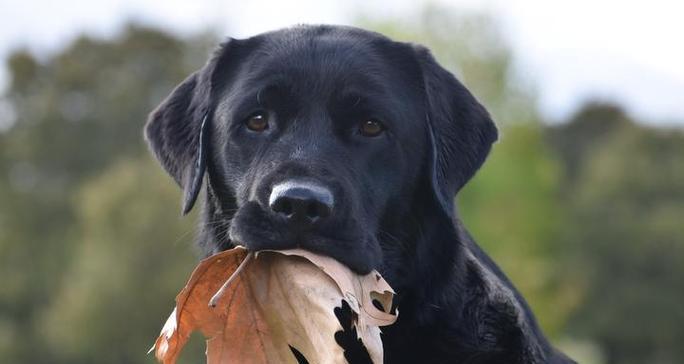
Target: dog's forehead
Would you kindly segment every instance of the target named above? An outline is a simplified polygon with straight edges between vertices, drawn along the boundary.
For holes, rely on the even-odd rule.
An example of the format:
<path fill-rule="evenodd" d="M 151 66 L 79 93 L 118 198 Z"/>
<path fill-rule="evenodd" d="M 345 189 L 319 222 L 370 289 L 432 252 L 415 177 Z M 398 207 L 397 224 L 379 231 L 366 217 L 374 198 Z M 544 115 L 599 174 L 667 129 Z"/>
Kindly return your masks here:
<path fill-rule="evenodd" d="M 330 26 L 309 26 L 267 33 L 254 37 L 243 43 L 246 57 L 241 60 L 239 70 L 219 103 L 220 115 L 242 114 L 243 109 L 253 109 L 257 104 L 261 106 L 285 103 L 289 113 L 312 113 L 338 111 L 358 107 L 356 112 L 370 114 L 388 123 L 403 126 L 394 128 L 395 131 L 410 134 L 420 133 L 424 127 L 423 123 L 425 112 L 421 73 L 411 47 L 404 43 L 395 42 L 381 35 L 355 28 Z"/>
<path fill-rule="evenodd" d="M 290 61 L 290 66 L 307 67 L 314 65 L 328 64 L 332 66 L 343 64 L 350 66 L 363 63 L 367 65 L 377 62 L 378 56 L 376 48 L 379 44 L 393 42 L 387 38 L 378 34 L 356 28 L 332 26 L 302 26 L 300 27 L 288 28 L 258 36 L 261 54 L 273 59 L 283 61 Z"/>
<path fill-rule="evenodd" d="M 250 81 L 256 84 L 287 84 L 305 93 L 322 94 L 347 89 L 351 92 L 358 91 L 385 93 L 397 89 L 404 80 L 397 72 L 382 49 L 381 45 L 392 43 L 389 39 L 371 32 L 345 27 L 300 27 L 261 35 L 259 45 L 252 55 L 249 67 Z"/>

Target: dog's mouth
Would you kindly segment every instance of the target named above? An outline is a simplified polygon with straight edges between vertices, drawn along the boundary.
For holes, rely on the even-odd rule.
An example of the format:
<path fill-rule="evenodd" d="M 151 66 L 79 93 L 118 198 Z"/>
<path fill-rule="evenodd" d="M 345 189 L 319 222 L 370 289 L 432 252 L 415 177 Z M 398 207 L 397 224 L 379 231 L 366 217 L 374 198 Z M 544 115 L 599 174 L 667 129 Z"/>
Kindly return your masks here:
<path fill-rule="evenodd" d="M 282 250 L 300 248 L 331 257 L 344 264 L 357 273 L 365 274 L 378 267 L 381 260 L 381 250 L 374 234 L 367 232 L 356 221 L 342 221 L 338 220 L 312 223 L 305 228 L 294 227 L 286 221 L 278 216 L 266 211 L 257 202 L 251 201 L 240 207 L 232 219 L 229 231 L 229 239 L 236 244 L 244 245 L 248 249 L 253 251 L 268 250 Z"/>

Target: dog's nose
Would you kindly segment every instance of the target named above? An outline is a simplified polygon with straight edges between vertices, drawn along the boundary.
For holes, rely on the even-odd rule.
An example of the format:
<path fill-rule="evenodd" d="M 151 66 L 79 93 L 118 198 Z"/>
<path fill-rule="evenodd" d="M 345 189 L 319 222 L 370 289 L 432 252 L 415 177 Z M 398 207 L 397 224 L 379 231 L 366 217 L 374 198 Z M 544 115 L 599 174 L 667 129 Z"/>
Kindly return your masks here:
<path fill-rule="evenodd" d="M 272 211 L 287 218 L 292 223 L 300 225 L 307 225 L 321 219 L 329 216 L 332 212 L 334 202 L 332 194 L 329 189 L 316 184 L 304 182 L 293 182 L 289 181 L 275 185 L 272 190 L 269 199 L 269 206 Z"/>

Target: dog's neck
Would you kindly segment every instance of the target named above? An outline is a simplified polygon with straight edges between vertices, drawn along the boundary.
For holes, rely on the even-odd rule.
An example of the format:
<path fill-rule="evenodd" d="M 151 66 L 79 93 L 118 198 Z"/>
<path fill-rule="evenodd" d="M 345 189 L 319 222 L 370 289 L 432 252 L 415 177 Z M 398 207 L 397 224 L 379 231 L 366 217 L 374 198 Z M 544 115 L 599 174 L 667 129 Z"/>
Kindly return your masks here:
<path fill-rule="evenodd" d="M 448 303 L 450 310 L 462 308 L 463 303 L 461 294 L 443 294 L 459 290 L 467 276 L 466 272 L 465 247 L 458 234 L 456 222 L 442 212 L 433 202 L 431 196 L 425 193 L 414 196 L 410 208 L 400 214 L 396 213 L 398 206 L 389 206 L 395 213 L 386 216 L 394 216 L 392 220 L 383 219 L 380 231 L 392 231 L 395 235 L 388 238 L 384 233 L 378 236 L 383 250 L 385 263 L 397 260 L 404 262 L 409 266 L 388 264 L 379 269 L 398 294 L 397 300 L 401 311 L 407 311 L 406 317 L 412 312 L 419 313 L 410 319 L 421 325 L 429 325 L 439 320 L 440 307 Z M 443 301 L 448 297 L 448 302 Z"/>
<path fill-rule="evenodd" d="M 383 340 L 389 349 L 385 351 L 399 357 L 416 353 L 416 346 L 422 346 L 422 350 L 445 354 L 448 358 L 461 357 L 465 360 L 474 356 L 480 357 L 485 362 L 534 363 L 534 358 L 543 358 L 549 356 L 552 349 L 542 334 L 524 300 L 494 263 L 475 243 L 463 226 L 459 219 L 448 216 L 427 196 L 418 196 L 418 199 L 404 217 L 392 223 L 403 239 L 410 239 L 412 249 L 403 254 L 412 254 L 412 258 L 403 261 L 416 263 L 400 272 L 386 272 L 388 280 L 398 292 L 399 319 L 396 324 L 383 329 Z M 397 362 L 412 362 L 403 359 Z"/>

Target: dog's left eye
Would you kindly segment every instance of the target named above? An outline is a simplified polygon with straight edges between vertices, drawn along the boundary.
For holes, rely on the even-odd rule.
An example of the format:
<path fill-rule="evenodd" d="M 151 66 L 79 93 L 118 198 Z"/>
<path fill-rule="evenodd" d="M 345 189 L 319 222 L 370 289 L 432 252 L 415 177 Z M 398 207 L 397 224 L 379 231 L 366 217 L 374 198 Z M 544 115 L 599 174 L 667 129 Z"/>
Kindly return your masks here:
<path fill-rule="evenodd" d="M 246 127 L 250 130 L 256 132 L 262 132 L 268 128 L 268 114 L 264 113 L 256 113 L 249 117 L 245 122 Z"/>
<path fill-rule="evenodd" d="M 359 126 L 359 130 L 360 134 L 366 137 L 375 137 L 380 135 L 385 129 L 384 125 L 380 122 L 376 120 L 371 119 L 362 122 Z"/>

